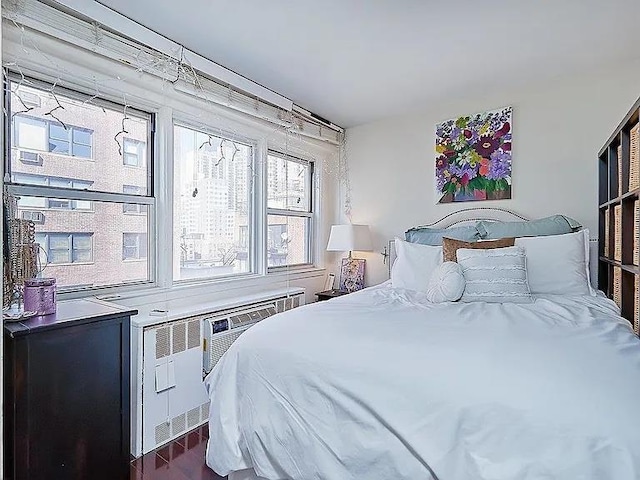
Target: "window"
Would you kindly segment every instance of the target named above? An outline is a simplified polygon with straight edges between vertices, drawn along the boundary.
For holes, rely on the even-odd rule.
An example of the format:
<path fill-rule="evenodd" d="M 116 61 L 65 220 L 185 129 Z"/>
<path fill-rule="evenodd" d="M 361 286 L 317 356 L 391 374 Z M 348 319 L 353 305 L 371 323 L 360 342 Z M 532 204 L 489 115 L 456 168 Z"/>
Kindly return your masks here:
<path fill-rule="evenodd" d="M 251 226 L 252 185 L 253 147 L 231 139 L 212 135 L 187 126 L 175 125 L 174 130 L 174 263 L 173 276 L 175 280 L 198 279 L 252 272 L 250 252 L 253 244 L 253 230 Z"/>
<path fill-rule="evenodd" d="M 60 264 L 87 263 L 93 261 L 93 245 L 92 241 L 93 233 L 46 233 L 36 233 L 36 242 L 39 243 L 46 256 L 44 260 L 43 264 Z"/>
<path fill-rule="evenodd" d="M 131 169 L 123 165 L 121 148 L 124 140 L 116 135 L 125 127 L 129 138 L 144 146 L 153 142 L 153 115 L 128 106 L 125 115 L 124 106 L 55 86 L 55 99 L 51 93 L 52 86 L 32 79 L 27 86 L 11 79 L 7 83 L 6 107 L 12 120 L 6 158 L 10 192 L 18 197 L 17 216 L 32 216 L 46 209 L 35 226 L 36 233 L 48 260 L 44 274 L 56 278 L 60 292 L 88 288 L 115 286 L 133 283 L 150 283 L 154 281 L 154 265 L 148 257 L 149 246 L 154 240 L 153 223 L 155 200 L 151 186 L 152 164 L 146 158 L 146 147 L 140 150 L 140 168 Z M 17 97 L 27 93 L 40 97 L 40 107 L 35 107 L 26 114 L 21 112 L 25 108 Z M 65 108 L 58 113 L 67 127 L 45 115 L 55 106 L 57 101 Z M 36 152 L 38 161 L 27 163 L 21 160 L 21 149 Z M 138 261 L 122 262 L 125 255 Z M 136 237 L 124 237 L 134 231 Z"/>
<path fill-rule="evenodd" d="M 125 203 L 123 206 L 123 213 L 128 214 L 146 214 L 146 205 L 134 204 Z M 123 185 L 123 193 L 130 195 L 140 195 L 142 191 L 142 188 L 138 186 L 128 185 Z"/>
<path fill-rule="evenodd" d="M 143 166 L 144 162 L 146 148 L 146 144 L 143 142 L 135 140 L 128 138 L 123 138 L 123 161 L 124 165 L 130 166 L 139 167 Z"/>
<path fill-rule="evenodd" d="M 21 174 L 12 174 L 12 181 L 17 184 L 34 185 L 41 185 L 82 190 L 86 190 L 91 188 L 93 182 L 81 180 L 26 174 Z M 18 199 L 18 207 L 32 208 L 82 210 L 92 211 L 92 205 L 90 201 L 40 198 L 34 198 L 22 197 Z"/>
<path fill-rule="evenodd" d="M 295 265 L 312 264 L 311 254 L 313 206 L 312 197 L 313 164 L 300 159 L 273 152 L 268 154 L 267 178 L 267 264 L 269 268 Z"/>
<path fill-rule="evenodd" d="M 51 121 L 17 114 L 14 120 L 14 145 L 21 148 L 41 151 L 84 158 L 92 158 L 92 131 L 84 128 L 66 125 Z"/>
<path fill-rule="evenodd" d="M 143 233 L 123 233 L 123 260 L 133 260 L 146 259 L 147 257 L 148 246 L 147 239 L 147 234 Z"/>

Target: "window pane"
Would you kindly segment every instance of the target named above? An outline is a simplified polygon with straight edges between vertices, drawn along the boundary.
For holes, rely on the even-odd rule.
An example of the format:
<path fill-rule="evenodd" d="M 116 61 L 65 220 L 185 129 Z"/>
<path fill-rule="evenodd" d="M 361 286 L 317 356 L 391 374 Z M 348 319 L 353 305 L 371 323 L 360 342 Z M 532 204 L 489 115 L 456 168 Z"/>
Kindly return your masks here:
<path fill-rule="evenodd" d="M 92 254 L 91 250 L 75 250 L 74 248 L 73 255 L 73 262 L 91 262 L 92 260 Z"/>
<path fill-rule="evenodd" d="M 104 286 L 150 280 L 148 260 L 146 258 L 146 243 L 148 236 L 148 216 L 144 214 L 133 216 L 123 214 L 122 204 L 98 201 L 92 201 L 92 211 L 60 210 L 44 210 L 44 223 L 35 225 L 37 239 L 48 256 L 48 263 L 42 275 L 56 278 L 58 286 L 63 289 L 75 286 Z M 123 234 L 133 230 L 144 236 L 145 242 L 142 252 L 145 256 L 137 262 L 124 262 L 122 252 Z M 18 210 L 19 217 L 25 208 L 19 205 Z M 50 203 L 54 199 L 44 199 Z M 25 197 L 30 201 L 34 197 Z"/>
<path fill-rule="evenodd" d="M 22 148 L 44 151 L 47 150 L 47 122 L 38 119 L 16 115 L 13 120 L 14 124 L 14 134 L 13 145 Z"/>
<path fill-rule="evenodd" d="M 253 150 L 251 146 L 209 135 L 187 127 L 174 126 L 174 279 L 179 280 L 202 278 L 250 272 L 249 254 L 253 233 L 249 227 L 252 188 L 251 167 L 253 159 Z"/>
<path fill-rule="evenodd" d="M 267 191 L 268 199 L 268 208 L 272 208 L 301 211 L 310 211 L 310 166 L 309 164 L 287 159 L 276 155 L 268 155 Z"/>
<path fill-rule="evenodd" d="M 48 204 L 48 208 L 57 209 L 70 209 L 71 207 L 71 201 L 69 200 L 54 199 L 50 199 Z"/>
<path fill-rule="evenodd" d="M 51 138 L 49 140 L 49 151 L 53 153 L 62 154 L 69 154 L 69 143 L 70 142 Z"/>
<path fill-rule="evenodd" d="M 138 166 L 139 164 L 139 159 L 137 155 L 138 154 L 133 154 L 125 152 L 123 156 L 123 161 L 124 165 L 131 166 Z"/>
<path fill-rule="evenodd" d="M 49 248 L 58 250 L 63 249 L 68 250 L 69 246 L 69 239 L 68 235 L 49 234 Z"/>
<path fill-rule="evenodd" d="M 73 141 L 75 145 L 81 144 L 87 146 L 92 146 L 92 133 L 90 130 L 78 128 L 73 128 Z"/>
<path fill-rule="evenodd" d="M 50 139 L 54 139 L 61 140 L 68 142 L 69 138 L 69 131 L 62 126 L 62 125 L 50 122 L 49 127 L 49 131 Z"/>
<path fill-rule="evenodd" d="M 91 249 L 92 243 L 90 235 L 81 235 L 75 234 L 77 235 L 73 235 L 72 240 L 73 249 Z"/>
<path fill-rule="evenodd" d="M 87 158 L 91 158 L 92 154 L 92 150 L 90 146 L 89 146 L 74 144 L 73 149 L 73 156 L 78 157 Z"/>
<path fill-rule="evenodd" d="M 268 267 L 274 267 L 288 265 L 295 265 L 311 263 L 308 245 L 309 219 L 304 217 L 289 217 L 272 215 L 268 215 L 267 253 Z"/>
<path fill-rule="evenodd" d="M 46 257 L 49 264 L 69 263 L 69 253 L 68 249 L 66 250 L 56 250 L 50 249 Z"/>
<path fill-rule="evenodd" d="M 19 113 L 13 116 L 12 141 L 13 149 L 27 149 L 39 151 L 37 174 L 73 179 L 81 179 L 90 183 L 90 190 L 105 192 L 122 193 L 123 184 L 140 185 L 142 195 L 147 195 L 149 178 L 148 163 L 145 159 L 139 165 L 145 168 L 131 169 L 123 166 L 124 138 L 115 135 L 123 130 L 124 107 L 96 105 L 97 100 L 85 103 L 86 97 L 69 95 L 62 89 L 55 89 L 55 95 L 64 109 L 57 110 L 56 114 L 67 127 L 66 130 L 61 124 L 45 114 L 58 105 L 51 92 L 43 89 L 11 82 L 11 107 L 16 113 L 24 109 L 18 97 L 35 95 L 41 100 L 40 105 L 29 111 L 28 116 Z M 127 136 L 136 144 L 136 155 L 146 156 L 146 149 L 137 146 L 150 144 L 150 117 L 128 108 L 124 128 L 129 132 Z M 11 157 L 11 173 L 34 173 L 34 165 L 21 161 L 17 151 L 13 151 Z"/>

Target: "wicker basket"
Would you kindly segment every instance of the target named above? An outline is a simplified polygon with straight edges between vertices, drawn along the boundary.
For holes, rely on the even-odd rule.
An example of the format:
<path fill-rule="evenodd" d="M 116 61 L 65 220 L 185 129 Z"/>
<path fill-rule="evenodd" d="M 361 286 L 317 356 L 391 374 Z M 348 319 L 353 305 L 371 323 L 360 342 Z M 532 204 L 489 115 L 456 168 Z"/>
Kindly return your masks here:
<path fill-rule="evenodd" d="M 636 200 L 633 204 L 633 265 L 640 265 L 640 201 Z"/>
<path fill-rule="evenodd" d="M 610 232 L 609 223 L 610 213 L 610 209 L 607 208 L 605 211 L 604 224 L 604 244 L 603 255 L 608 258 L 610 254 L 609 250 Z"/>
<path fill-rule="evenodd" d="M 622 151 L 622 147 L 620 144 L 617 148 L 617 160 L 618 182 L 618 196 L 623 195 L 623 166 Z"/>
<path fill-rule="evenodd" d="M 640 124 L 636 124 L 630 131 L 630 160 L 629 183 L 629 190 L 631 191 L 640 188 Z"/>
<path fill-rule="evenodd" d="M 619 267 L 613 267 L 613 301 L 617 304 L 619 308 L 622 308 L 622 269 Z"/>
<path fill-rule="evenodd" d="M 622 261 L 622 209 L 621 205 L 616 205 L 614 208 L 614 236 L 615 234 L 614 243 L 614 260 L 620 262 Z"/>
<path fill-rule="evenodd" d="M 633 321 L 634 331 L 637 335 L 640 335 L 640 276 L 635 274 L 635 284 L 634 307 L 634 317 Z"/>

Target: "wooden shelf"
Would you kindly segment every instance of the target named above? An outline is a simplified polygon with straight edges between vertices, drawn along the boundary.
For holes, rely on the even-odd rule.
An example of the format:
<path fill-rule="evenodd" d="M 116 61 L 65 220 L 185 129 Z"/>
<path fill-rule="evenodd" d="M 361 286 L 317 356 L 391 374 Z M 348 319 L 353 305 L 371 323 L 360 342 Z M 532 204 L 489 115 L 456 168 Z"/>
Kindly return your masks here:
<path fill-rule="evenodd" d="M 610 200 L 609 201 L 599 205 L 600 209 L 609 207 L 609 206 L 617 204 L 624 200 L 625 200 L 631 197 L 638 197 L 640 194 L 640 189 L 634 189 L 634 190 L 626 193 L 621 196 L 615 198 Z"/>
<path fill-rule="evenodd" d="M 608 264 L 613 266 L 620 267 L 624 271 L 632 273 L 640 276 L 640 266 L 629 264 L 623 264 L 607 257 L 601 256 L 599 258 L 600 261 Z"/>
<path fill-rule="evenodd" d="M 638 100 L 613 133 L 598 154 L 598 164 L 599 186 L 598 190 L 599 206 L 599 251 L 607 254 L 598 258 L 598 288 L 617 303 L 621 311 L 621 315 L 633 325 L 636 333 L 640 335 L 640 266 L 634 264 L 639 262 L 640 224 L 640 100 Z"/>

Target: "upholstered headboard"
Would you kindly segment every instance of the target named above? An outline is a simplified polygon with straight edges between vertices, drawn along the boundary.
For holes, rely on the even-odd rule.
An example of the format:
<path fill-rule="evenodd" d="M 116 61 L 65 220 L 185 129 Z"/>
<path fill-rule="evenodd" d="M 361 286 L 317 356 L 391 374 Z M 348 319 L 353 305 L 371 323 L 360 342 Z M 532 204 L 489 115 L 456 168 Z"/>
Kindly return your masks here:
<path fill-rule="evenodd" d="M 416 227 L 448 228 L 476 222 L 481 220 L 488 221 L 512 222 L 519 221 L 529 221 L 529 218 L 507 209 L 486 207 L 476 207 L 463 209 L 450 213 L 431 223 L 426 224 Z M 589 244 L 590 248 L 590 275 L 592 285 L 597 285 L 598 238 L 590 238 Z M 389 277 L 391 273 L 391 268 L 396 257 L 394 240 L 390 240 L 387 249 L 386 261 L 387 261 Z"/>

